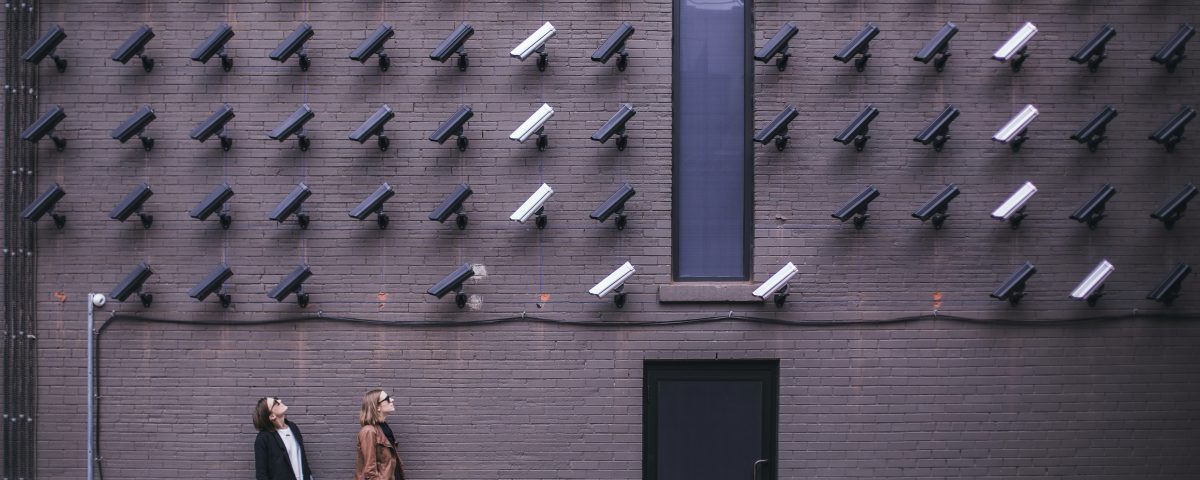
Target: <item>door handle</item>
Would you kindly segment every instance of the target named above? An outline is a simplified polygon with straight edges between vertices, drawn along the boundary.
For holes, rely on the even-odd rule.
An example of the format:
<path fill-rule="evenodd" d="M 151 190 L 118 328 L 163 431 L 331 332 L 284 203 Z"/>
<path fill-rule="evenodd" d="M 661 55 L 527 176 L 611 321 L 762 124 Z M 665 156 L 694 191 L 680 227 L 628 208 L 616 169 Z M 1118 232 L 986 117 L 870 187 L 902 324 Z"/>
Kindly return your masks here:
<path fill-rule="evenodd" d="M 761 471 L 761 467 L 765 466 L 770 460 L 764 459 L 760 459 L 755 461 L 753 465 L 753 471 L 752 475 L 754 480 L 762 480 Z"/>

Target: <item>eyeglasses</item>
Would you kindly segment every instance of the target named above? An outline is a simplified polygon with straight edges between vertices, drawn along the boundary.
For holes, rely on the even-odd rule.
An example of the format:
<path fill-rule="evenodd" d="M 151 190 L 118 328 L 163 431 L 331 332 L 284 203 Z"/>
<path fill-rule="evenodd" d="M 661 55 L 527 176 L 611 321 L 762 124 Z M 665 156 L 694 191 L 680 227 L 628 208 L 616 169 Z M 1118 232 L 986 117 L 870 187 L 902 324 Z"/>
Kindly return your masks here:
<path fill-rule="evenodd" d="M 389 396 L 384 396 L 384 397 L 380 399 L 377 403 L 377 404 L 381 404 L 385 402 L 392 403 L 394 404 L 394 398 Z"/>
<path fill-rule="evenodd" d="M 271 410 L 272 409 L 279 405 L 282 405 L 283 403 L 282 399 L 277 397 L 273 397 L 270 406 Z"/>

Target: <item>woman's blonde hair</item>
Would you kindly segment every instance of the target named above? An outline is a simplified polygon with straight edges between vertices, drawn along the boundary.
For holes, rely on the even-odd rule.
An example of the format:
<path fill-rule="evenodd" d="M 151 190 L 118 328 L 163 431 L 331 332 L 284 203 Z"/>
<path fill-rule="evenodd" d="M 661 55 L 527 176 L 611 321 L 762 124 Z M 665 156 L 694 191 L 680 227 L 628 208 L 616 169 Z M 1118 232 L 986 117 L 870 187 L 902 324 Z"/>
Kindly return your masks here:
<path fill-rule="evenodd" d="M 360 413 L 360 426 L 376 425 L 384 421 L 386 417 L 380 410 L 379 398 L 384 390 L 378 389 L 368 391 L 363 397 Z"/>

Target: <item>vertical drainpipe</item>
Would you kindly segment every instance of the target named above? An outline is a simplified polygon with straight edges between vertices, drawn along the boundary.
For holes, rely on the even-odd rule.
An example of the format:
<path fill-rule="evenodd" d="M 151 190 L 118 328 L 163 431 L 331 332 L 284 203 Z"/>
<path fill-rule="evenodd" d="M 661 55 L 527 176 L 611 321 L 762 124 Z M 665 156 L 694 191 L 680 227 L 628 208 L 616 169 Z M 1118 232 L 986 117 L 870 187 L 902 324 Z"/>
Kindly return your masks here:
<path fill-rule="evenodd" d="M 87 439 L 87 480 L 94 480 L 94 453 L 95 443 L 94 420 L 94 401 L 96 394 L 94 390 L 94 346 L 96 338 L 94 331 L 94 310 L 96 306 L 102 306 L 105 302 L 104 294 L 89 293 L 87 297 L 88 308 L 87 319 L 87 364 L 86 393 L 87 399 L 86 403 Z"/>

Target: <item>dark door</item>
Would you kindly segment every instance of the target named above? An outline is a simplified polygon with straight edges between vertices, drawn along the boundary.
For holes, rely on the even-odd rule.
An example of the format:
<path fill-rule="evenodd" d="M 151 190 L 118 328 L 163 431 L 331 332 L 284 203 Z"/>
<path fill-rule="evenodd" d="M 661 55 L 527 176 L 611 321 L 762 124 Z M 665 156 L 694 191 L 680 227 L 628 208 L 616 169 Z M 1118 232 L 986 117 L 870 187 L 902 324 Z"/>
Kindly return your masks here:
<path fill-rule="evenodd" d="M 778 361 L 646 361 L 644 374 L 643 476 L 644 480 L 771 480 L 775 479 L 778 396 Z"/>

